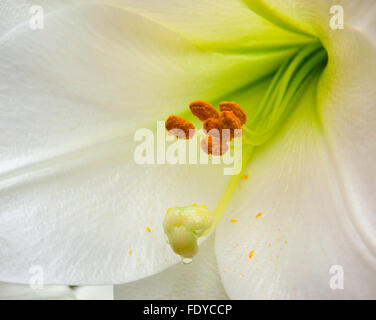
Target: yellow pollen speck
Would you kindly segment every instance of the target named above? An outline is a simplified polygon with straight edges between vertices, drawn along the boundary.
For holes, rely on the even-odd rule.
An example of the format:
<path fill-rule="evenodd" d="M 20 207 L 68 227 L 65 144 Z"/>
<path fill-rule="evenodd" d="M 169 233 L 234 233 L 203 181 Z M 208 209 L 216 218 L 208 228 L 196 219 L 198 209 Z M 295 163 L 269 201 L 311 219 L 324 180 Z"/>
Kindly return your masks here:
<path fill-rule="evenodd" d="M 164 261 L 167 262 L 168 260 L 169 259 L 165 258 Z"/>
<path fill-rule="evenodd" d="M 243 177 L 244 180 L 248 180 L 249 176 L 248 174 L 244 174 Z"/>
<path fill-rule="evenodd" d="M 252 259 L 253 256 L 255 251 L 253 250 L 251 251 L 250 251 L 249 255 L 249 259 Z"/>
<path fill-rule="evenodd" d="M 132 254 L 132 250 L 130 249 L 128 252 L 129 255 Z"/>
<path fill-rule="evenodd" d="M 261 217 L 262 213 L 263 212 L 261 212 L 257 214 L 256 217 L 257 218 Z"/>
<path fill-rule="evenodd" d="M 270 244 L 269 242 L 268 247 L 271 247 L 271 243 Z"/>
<path fill-rule="evenodd" d="M 244 273 L 240 273 L 240 276 L 243 277 L 246 275 Z"/>
<path fill-rule="evenodd" d="M 278 231 L 280 231 L 280 228 L 278 228 Z"/>
<path fill-rule="evenodd" d="M 285 241 L 285 244 L 289 243 L 287 242 L 289 241 Z"/>
<path fill-rule="evenodd" d="M 226 270 L 222 271 L 225 273 L 228 271 Z"/>
<path fill-rule="evenodd" d="M 148 227 L 144 228 L 149 232 L 151 232 L 151 229 Z"/>
<path fill-rule="evenodd" d="M 232 219 L 231 220 L 230 219 L 231 223 L 235 223 L 239 221 L 236 219 Z"/>
<path fill-rule="evenodd" d="M 282 252 L 283 248 L 283 247 L 281 247 L 280 249 Z"/>

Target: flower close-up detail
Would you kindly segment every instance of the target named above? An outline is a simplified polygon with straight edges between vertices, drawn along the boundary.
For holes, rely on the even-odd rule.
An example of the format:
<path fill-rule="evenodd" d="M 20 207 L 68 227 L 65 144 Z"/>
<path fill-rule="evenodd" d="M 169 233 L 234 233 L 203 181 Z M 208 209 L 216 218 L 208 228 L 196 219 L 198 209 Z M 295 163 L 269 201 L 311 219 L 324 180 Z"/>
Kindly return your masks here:
<path fill-rule="evenodd" d="M 34 299 L 87 299 L 91 298 L 146 299 L 376 299 L 376 0 L 8 0 L 0 1 L 0 298 L 33 298 L 35 292 L 29 288 L 33 281 L 46 286 Z M 140 129 L 151 134 L 152 157 L 140 164 L 137 158 L 141 143 L 146 145 Z M 213 161 L 205 163 L 180 162 L 177 151 L 185 148 L 189 160 L 199 155 Z M 241 154 L 232 164 L 235 171 L 230 174 L 228 160 L 235 154 Z M 174 151 L 167 146 L 176 144 Z"/>

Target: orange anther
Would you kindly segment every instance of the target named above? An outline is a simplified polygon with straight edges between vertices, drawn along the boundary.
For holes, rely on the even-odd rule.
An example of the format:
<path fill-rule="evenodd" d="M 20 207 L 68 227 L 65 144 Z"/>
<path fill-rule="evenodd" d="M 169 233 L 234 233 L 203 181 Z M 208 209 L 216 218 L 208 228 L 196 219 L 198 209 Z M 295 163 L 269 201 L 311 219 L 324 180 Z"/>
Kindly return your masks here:
<path fill-rule="evenodd" d="M 216 155 L 220 155 L 220 156 L 227 152 L 229 148 L 227 144 L 220 139 L 216 137 L 211 136 L 207 136 L 201 140 L 201 149 L 208 154 Z"/>
<path fill-rule="evenodd" d="M 204 121 L 210 118 L 218 118 L 219 114 L 217 110 L 210 104 L 206 102 L 201 100 L 197 100 L 190 103 L 189 107 L 191 111 L 196 117 L 202 121 Z"/>
<path fill-rule="evenodd" d="M 170 115 L 166 121 L 165 122 L 165 126 L 169 133 L 169 134 L 174 135 L 178 138 L 181 139 L 190 139 L 194 134 L 195 128 L 193 124 L 181 117 L 173 115 Z"/>
<path fill-rule="evenodd" d="M 230 140 L 232 140 L 235 136 L 239 136 L 239 132 L 235 132 L 236 129 L 241 130 L 241 125 L 240 120 L 236 117 L 232 111 L 224 111 L 220 113 L 220 119 L 219 117 L 220 125 L 221 129 L 229 129 L 230 131 Z"/>
<path fill-rule="evenodd" d="M 240 120 L 236 117 L 232 111 L 224 111 L 220 113 L 220 117 L 219 119 L 223 128 L 226 129 L 233 129 L 231 130 L 237 129 L 241 129 L 241 125 Z"/>
<path fill-rule="evenodd" d="M 246 121 L 246 115 L 243 110 L 239 105 L 233 102 L 220 102 L 220 113 L 210 104 L 202 100 L 197 100 L 192 102 L 191 102 L 189 106 L 192 113 L 203 122 L 203 127 L 206 131 L 207 136 L 201 141 L 201 147 L 206 153 L 216 155 L 222 155 L 228 151 L 229 147 L 227 143 L 231 141 L 234 137 L 241 136 L 241 127 Z M 164 124 L 170 135 L 174 135 L 180 139 L 190 139 L 194 134 L 195 128 L 193 124 L 186 120 L 178 116 L 170 115 Z"/>
<path fill-rule="evenodd" d="M 236 136 L 240 136 L 235 134 L 235 129 L 241 129 L 241 125 L 239 119 L 230 111 L 221 112 L 218 119 L 210 118 L 204 121 L 203 127 L 206 131 L 208 135 L 217 137 L 222 139 L 226 141 L 230 141 Z"/>
<path fill-rule="evenodd" d="M 243 125 L 246 123 L 247 118 L 246 114 L 242 108 L 237 104 L 233 102 L 221 102 L 219 105 L 220 111 L 230 111 L 234 113 L 234 114 L 239 120 L 242 126 Z"/>
<path fill-rule="evenodd" d="M 211 136 L 214 136 L 219 138 L 221 133 L 221 125 L 219 119 L 210 118 L 206 120 L 205 120 L 203 124 L 203 128 L 205 129 L 207 134 Z"/>

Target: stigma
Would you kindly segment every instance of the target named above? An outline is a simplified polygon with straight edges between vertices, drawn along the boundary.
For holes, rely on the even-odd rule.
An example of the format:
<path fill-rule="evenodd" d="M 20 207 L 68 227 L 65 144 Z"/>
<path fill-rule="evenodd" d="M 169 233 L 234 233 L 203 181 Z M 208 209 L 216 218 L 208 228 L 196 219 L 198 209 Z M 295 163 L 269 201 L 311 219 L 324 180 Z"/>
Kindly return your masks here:
<path fill-rule="evenodd" d="M 214 217 L 211 211 L 204 205 L 200 206 L 195 204 L 190 206 L 176 207 L 169 208 L 166 213 L 163 225 L 164 231 L 168 238 L 168 242 L 175 253 L 181 256 L 183 260 L 186 259 L 191 259 L 198 253 L 198 239 L 210 230 L 214 223 Z"/>
<path fill-rule="evenodd" d="M 247 116 L 243 109 L 237 104 L 234 102 L 221 102 L 219 105 L 220 112 L 207 102 L 202 100 L 195 100 L 188 105 L 193 115 L 203 122 L 203 127 L 205 135 L 200 144 L 202 150 L 208 154 L 217 156 L 221 156 L 226 153 L 229 149 L 228 143 L 237 137 L 241 137 L 242 127 L 247 122 Z M 193 124 L 181 117 L 173 115 L 170 115 L 165 122 L 165 126 L 170 135 L 174 135 L 179 139 L 189 139 L 193 137 L 195 130 L 195 128 Z"/>

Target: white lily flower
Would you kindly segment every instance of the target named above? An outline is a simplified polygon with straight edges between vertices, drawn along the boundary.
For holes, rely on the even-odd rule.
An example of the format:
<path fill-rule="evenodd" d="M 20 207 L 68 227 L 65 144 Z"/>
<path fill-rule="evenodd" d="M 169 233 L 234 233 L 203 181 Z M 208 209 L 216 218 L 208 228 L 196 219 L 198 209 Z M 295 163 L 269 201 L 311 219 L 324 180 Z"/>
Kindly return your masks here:
<path fill-rule="evenodd" d="M 54 285 L 103 285 L 120 284 L 154 276 L 119 288 L 119 297 L 131 298 L 138 285 L 147 292 L 151 286 L 163 286 L 167 278 L 180 279 L 189 268 L 201 281 L 190 281 L 195 288 L 206 280 L 213 284 L 213 291 L 199 298 L 223 298 L 219 278 L 228 297 L 238 299 L 376 298 L 376 201 L 374 195 L 376 184 L 376 5 L 373 1 L 247 0 L 243 2 L 234 0 L 138 0 L 52 1 L 6 0 L 0 4 L 0 281 L 29 284 L 33 266 L 40 266 L 44 283 Z M 155 130 L 155 122 L 173 114 L 184 114 L 190 101 L 202 99 L 216 104 L 222 100 L 235 101 L 242 106 L 255 126 L 245 130 L 251 132 L 266 123 L 271 129 L 261 136 L 245 136 L 244 178 L 223 176 L 222 167 L 214 165 L 137 165 L 133 158 L 135 129 L 146 127 Z M 166 243 L 163 222 L 168 207 L 204 204 L 216 214 L 215 256 L 201 251 L 191 266 L 180 265 L 167 269 L 181 260 Z M 29 8 L 39 4 L 44 10 L 43 29 L 31 28 Z M 343 29 L 332 29 L 331 5 L 342 5 L 345 15 Z M 265 99 L 279 103 L 266 118 L 258 118 L 257 109 Z M 212 278 L 198 273 L 215 258 L 219 266 Z M 171 290 L 155 292 L 154 298 L 180 296 L 171 284 Z M 292 78 L 285 92 L 277 71 Z M 332 282 L 338 270 L 343 276 L 345 286 Z M 301 99 L 292 102 L 288 97 L 296 89 Z M 310 72 L 307 84 L 302 73 L 305 68 Z"/>

